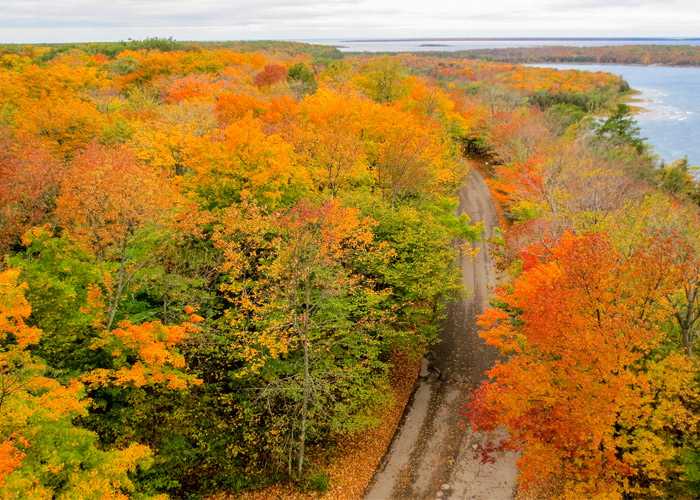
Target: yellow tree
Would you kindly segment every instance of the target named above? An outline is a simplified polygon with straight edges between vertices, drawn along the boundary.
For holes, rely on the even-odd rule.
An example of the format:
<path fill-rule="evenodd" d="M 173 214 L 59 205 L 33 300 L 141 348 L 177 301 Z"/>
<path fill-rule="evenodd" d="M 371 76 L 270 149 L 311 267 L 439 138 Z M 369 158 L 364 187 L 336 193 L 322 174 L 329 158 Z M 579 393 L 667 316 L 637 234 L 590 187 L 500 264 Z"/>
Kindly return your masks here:
<path fill-rule="evenodd" d="M 368 107 L 366 100 L 353 95 L 341 94 L 328 90 L 322 90 L 302 101 L 302 112 L 305 122 L 294 139 L 306 165 L 311 169 L 315 184 L 322 190 L 326 189 L 334 194 L 349 181 L 358 180 L 368 173 L 366 155 L 363 147 L 362 134 L 365 127 L 362 110 Z"/>
<path fill-rule="evenodd" d="M 434 190 L 439 191 L 446 186 L 453 187 L 461 178 L 464 172 L 464 166 L 452 158 L 452 144 L 434 127 L 412 114 L 400 110 L 394 107 L 378 106 L 373 111 L 366 135 L 366 144 L 369 166 L 376 184 L 391 199 L 405 195 Z"/>
<path fill-rule="evenodd" d="M 198 163 L 194 175 L 187 180 L 189 189 L 197 194 L 206 208 L 227 207 L 246 199 L 253 199 L 270 206 L 276 206 L 291 193 L 300 193 L 307 189 L 310 184 L 309 172 L 299 166 L 293 147 L 279 134 L 267 134 L 262 120 L 249 113 L 242 118 L 230 124 L 220 133 L 214 134 L 209 148 L 204 152 L 202 161 Z"/>
<path fill-rule="evenodd" d="M 383 104 L 393 102 L 402 97 L 408 92 L 408 88 L 406 80 L 406 70 L 396 58 L 387 57 L 370 59 L 362 68 L 362 69 L 355 79 L 358 86 L 371 98 L 377 102 Z"/>

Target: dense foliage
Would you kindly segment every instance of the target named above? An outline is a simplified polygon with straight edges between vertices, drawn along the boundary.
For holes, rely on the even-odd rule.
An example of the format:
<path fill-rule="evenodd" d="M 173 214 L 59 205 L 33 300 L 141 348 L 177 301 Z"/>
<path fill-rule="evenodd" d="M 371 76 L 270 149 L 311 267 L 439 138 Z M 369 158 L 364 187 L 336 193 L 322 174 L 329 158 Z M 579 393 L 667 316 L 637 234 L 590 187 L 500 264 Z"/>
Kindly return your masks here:
<path fill-rule="evenodd" d="M 601 73 L 561 72 L 479 61 L 411 56 L 338 58 L 337 51 L 286 43 L 182 44 L 167 39 L 117 44 L 11 47 L 0 53 L 0 451 L 0 496 L 66 497 L 183 496 L 251 488 L 278 481 L 325 485 L 318 471 L 337 443 L 377 425 L 381 409 L 389 404 L 392 363 L 420 355 L 437 339 L 446 304 L 461 291 L 454 264 L 459 242 L 479 237 L 479 226 L 458 215 L 456 190 L 469 169 L 468 155 L 482 162 L 510 223 L 499 260 L 516 280 L 497 295 L 499 308 L 484 315 L 485 336 L 510 356 L 478 393 L 472 408 L 474 423 L 485 428 L 505 425 L 522 453 L 521 484 L 525 489 L 542 480 L 571 492 L 688 495 L 698 483 L 696 325 L 698 317 L 697 188 L 685 163 L 658 169 L 619 98 L 627 88 L 619 78 Z M 606 122 L 590 118 L 591 112 L 612 114 Z"/>
<path fill-rule="evenodd" d="M 239 52 L 226 48 L 185 47 L 167 39 L 112 46 L 26 47 L 0 55 L 0 174 L 0 229 L 4 269 L 0 319 L 2 442 L 1 471 L 3 494 L 34 490 L 38 496 L 79 497 L 88 485 L 105 495 L 172 493 L 177 496 L 243 488 L 281 478 L 303 479 L 337 438 L 374 426 L 387 401 L 388 374 L 394 352 L 419 355 L 436 337 L 446 303 L 459 291 L 453 266 L 456 241 L 478 236 L 477 228 L 456 215 L 456 188 L 468 169 L 458 144 L 470 125 L 444 92 L 392 65 L 392 90 L 384 89 L 387 62 L 321 67 L 306 54 Z"/>

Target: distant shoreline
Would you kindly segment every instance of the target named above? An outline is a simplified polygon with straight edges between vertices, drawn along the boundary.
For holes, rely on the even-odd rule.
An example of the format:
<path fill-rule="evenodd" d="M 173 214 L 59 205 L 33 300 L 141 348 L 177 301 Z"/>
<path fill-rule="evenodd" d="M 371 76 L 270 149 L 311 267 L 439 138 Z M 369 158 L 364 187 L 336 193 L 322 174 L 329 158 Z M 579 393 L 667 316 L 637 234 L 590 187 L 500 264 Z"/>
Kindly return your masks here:
<path fill-rule="evenodd" d="M 576 42 L 595 41 L 600 42 L 611 41 L 650 42 L 658 41 L 673 42 L 700 42 L 700 37 L 457 37 L 451 38 L 433 37 L 423 38 L 420 37 L 416 38 L 389 38 L 371 39 L 367 38 L 361 39 L 341 39 L 341 43 L 365 43 L 388 42 L 442 42 L 479 41 L 503 41 L 507 42 L 512 41 L 563 41 Z"/>

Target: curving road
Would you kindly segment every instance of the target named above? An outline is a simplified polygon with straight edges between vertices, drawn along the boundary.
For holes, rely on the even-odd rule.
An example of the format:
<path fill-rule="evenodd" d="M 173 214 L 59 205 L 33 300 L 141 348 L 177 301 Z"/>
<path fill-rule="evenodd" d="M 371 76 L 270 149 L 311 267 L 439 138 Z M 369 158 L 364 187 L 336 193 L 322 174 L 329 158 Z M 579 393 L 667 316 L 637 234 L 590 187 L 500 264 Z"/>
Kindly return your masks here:
<path fill-rule="evenodd" d="M 450 306 L 440 342 L 433 350 L 430 370 L 425 366 L 419 383 L 389 450 L 365 495 L 366 500 L 407 499 L 433 499 L 437 498 L 498 500 L 514 498 L 516 479 L 516 456 L 512 453 L 497 453 L 493 463 L 482 463 L 476 451 L 481 443 L 498 441 L 498 436 L 475 433 L 464 429 L 461 413 L 469 392 L 483 380 L 485 372 L 494 362 L 498 354 L 478 336 L 475 318 L 488 305 L 489 295 L 496 282 L 496 271 L 490 256 L 488 243 L 499 220 L 487 186 L 479 173 L 472 169 L 460 193 L 460 213 L 467 213 L 474 222 L 483 221 L 484 235 L 480 242 L 473 244 L 471 250 L 461 250 L 460 260 L 463 282 L 466 293 L 465 298 Z"/>

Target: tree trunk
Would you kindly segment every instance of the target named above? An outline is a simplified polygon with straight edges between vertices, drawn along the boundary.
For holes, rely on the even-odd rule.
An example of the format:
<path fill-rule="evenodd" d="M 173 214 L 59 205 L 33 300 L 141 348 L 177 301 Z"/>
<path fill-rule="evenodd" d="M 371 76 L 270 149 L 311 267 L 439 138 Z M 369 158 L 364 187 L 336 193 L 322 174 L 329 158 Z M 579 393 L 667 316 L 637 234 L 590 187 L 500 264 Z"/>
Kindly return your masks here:
<path fill-rule="evenodd" d="M 118 273 L 117 286 L 115 291 L 112 295 L 107 326 L 107 330 L 111 330 L 125 285 L 126 281 L 126 248 L 128 239 L 124 237 L 120 251 L 121 251 L 120 266 Z"/>
<path fill-rule="evenodd" d="M 307 281 L 305 288 L 305 308 L 302 325 L 304 364 L 303 395 L 302 401 L 300 439 L 297 474 L 300 478 L 303 471 L 305 448 L 305 442 L 308 407 L 310 396 L 310 385 L 309 354 L 309 341 L 308 337 L 309 321 L 310 286 Z"/>

